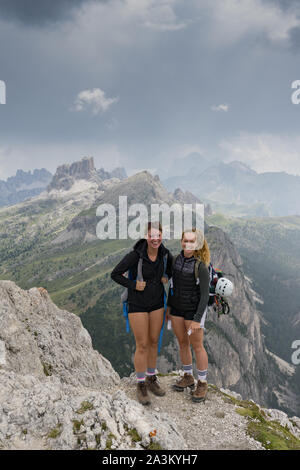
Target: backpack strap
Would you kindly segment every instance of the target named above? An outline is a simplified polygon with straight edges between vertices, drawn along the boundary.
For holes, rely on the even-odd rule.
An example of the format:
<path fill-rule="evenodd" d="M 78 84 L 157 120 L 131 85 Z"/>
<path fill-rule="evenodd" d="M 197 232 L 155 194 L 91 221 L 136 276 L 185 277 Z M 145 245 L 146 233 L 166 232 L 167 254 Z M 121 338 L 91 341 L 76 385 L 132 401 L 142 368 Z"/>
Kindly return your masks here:
<path fill-rule="evenodd" d="M 141 281 L 143 281 L 142 269 L 142 265 L 143 261 L 142 257 L 140 257 L 138 262 L 137 271 L 137 276 L 136 280 Z"/>
<path fill-rule="evenodd" d="M 166 253 L 163 258 L 163 266 L 164 264 L 163 277 L 169 278 L 168 277 L 166 273 L 168 256 L 168 253 Z"/>
<path fill-rule="evenodd" d="M 165 321 L 166 317 L 167 303 L 167 295 L 165 285 L 164 288 L 164 306 L 163 321 L 160 333 L 158 345 L 158 354 L 159 354 L 161 349 L 162 343 L 163 334 Z M 163 277 L 168 277 L 166 273 L 167 263 L 168 257 L 168 253 L 166 253 L 163 258 L 164 268 Z"/>
<path fill-rule="evenodd" d="M 121 296 L 121 300 L 123 304 L 123 316 L 125 317 L 126 323 L 126 330 L 128 334 L 130 330 L 130 328 L 128 314 L 128 288 L 126 288 Z M 142 258 L 140 257 L 138 262 L 137 269 L 137 276 L 136 280 L 143 281 L 142 270 Z M 133 278 L 131 270 L 129 268 L 128 273 L 128 278 L 133 281 Z"/>
<path fill-rule="evenodd" d="M 199 275 L 197 274 L 199 274 L 198 270 L 199 272 L 199 266 L 202 261 L 198 259 L 196 259 L 194 267 L 194 272 L 196 283 L 197 284 L 199 284 Z"/>

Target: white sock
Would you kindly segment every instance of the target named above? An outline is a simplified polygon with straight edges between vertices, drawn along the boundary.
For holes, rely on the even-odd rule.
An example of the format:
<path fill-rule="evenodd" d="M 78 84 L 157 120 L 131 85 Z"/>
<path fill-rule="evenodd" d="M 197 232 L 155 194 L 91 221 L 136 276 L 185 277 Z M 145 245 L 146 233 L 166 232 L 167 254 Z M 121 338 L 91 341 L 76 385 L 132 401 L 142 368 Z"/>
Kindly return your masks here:
<path fill-rule="evenodd" d="M 198 380 L 200 380 L 202 382 L 206 382 L 207 380 L 206 381 L 207 373 L 207 369 L 205 370 L 199 370 L 197 369 L 198 376 Z"/>
<path fill-rule="evenodd" d="M 187 374 L 193 375 L 193 368 L 192 364 L 188 365 L 183 365 L 184 374 L 185 373 L 189 373 Z"/>

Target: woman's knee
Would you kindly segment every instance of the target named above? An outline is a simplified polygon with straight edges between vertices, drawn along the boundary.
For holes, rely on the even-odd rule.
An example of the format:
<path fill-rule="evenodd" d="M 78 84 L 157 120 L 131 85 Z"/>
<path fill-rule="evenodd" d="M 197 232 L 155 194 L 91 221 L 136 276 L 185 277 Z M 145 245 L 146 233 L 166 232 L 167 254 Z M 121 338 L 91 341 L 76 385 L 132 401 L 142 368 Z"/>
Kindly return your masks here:
<path fill-rule="evenodd" d="M 153 337 L 149 337 L 149 340 L 148 341 L 149 347 L 156 347 L 158 346 L 159 338 Z"/>
<path fill-rule="evenodd" d="M 192 346 L 195 353 L 197 354 L 197 353 L 201 354 L 201 353 L 205 352 L 205 348 L 204 348 L 203 344 L 200 343 Z"/>
<path fill-rule="evenodd" d="M 190 349 L 190 345 L 189 340 L 184 338 L 185 339 L 182 339 L 178 340 L 179 346 L 181 350 L 185 350 Z"/>
<path fill-rule="evenodd" d="M 142 353 L 147 353 L 149 345 L 148 341 L 140 341 L 142 342 L 137 342 L 136 347 L 136 351 L 139 353 L 144 354 Z"/>

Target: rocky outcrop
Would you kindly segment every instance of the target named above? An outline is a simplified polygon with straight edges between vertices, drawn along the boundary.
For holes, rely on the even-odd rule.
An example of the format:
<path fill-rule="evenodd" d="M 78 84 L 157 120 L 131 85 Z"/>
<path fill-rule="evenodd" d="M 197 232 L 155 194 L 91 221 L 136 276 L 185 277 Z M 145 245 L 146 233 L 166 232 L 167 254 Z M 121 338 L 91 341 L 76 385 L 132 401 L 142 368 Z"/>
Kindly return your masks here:
<path fill-rule="evenodd" d="M 84 180 L 97 185 L 101 190 L 104 189 L 102 182 L 114 178 L 119 181 L 127 177 L 125 169 L 121 167 L 116 168 L 110 172 L 106 171 L 102 168 L 97 170 L 94 165 L 94 161 L 93 157 L 84 157 L 79 161 L 74 162 L 71 164 L 64 164 L 58 167 L 54 176 L 47 188 L 47 192 L 51 192 L 53 190 L 61 190 L 66 191 L 70 190 L 76 181 Z"/>
<path fill-rule="evenodd" d="M 183 204 L 193 204 L 197 203 L 199 204 L 203 204 L 201 200 L 188 190 L 184 191 L 180 188 L 176 188 L 173 193 L 173 196 L 175 200 Z M 204 209 L 205 215 L 209 215 L 212 213 L 211 206 L 208 204 L 204 204 Z"/>
<path fill-rule="evenodd" d="M 182 448 L 183 438 L 170 418 L 163 413 L 159 416 L 153 415 L 118 389 L 120 378 L 106 359 L 92 348 L 91 339 L 76 315 L 56 307 L 46 290 L 42 288 L 34 288 L 24 291 L 11 281 L 0 281 L 0 448 L 9 449 L 72 449 L 147 448 L 157 439 L 164 448 Z M 156 437 L 149 435 L 154 429 L 158 430 Z M 140 438 L 135 442 L 137 434 Z"/>
<path fill-rule="evenodd" d="M 127 178 L 127 174 L 125 169 L 122 167 L 118 167 L 116 168 L 110 172 L 106 171 L 102 168 L 100 168 L 97 172 L 100 178 L 103 180 L 114 178 L 118 178 L 116 179 L 122 180 Z"/>
<path fill-rule="evenodd" d="M 50 184 L 48 185 L 47 190 L 49 192 L 54 189 L 68 191 L 73 185 L 76 180 L 85 180 L 100 184 L 101 180 L 98 175 L 94 165 L 93 157 L 85 157 L 78 161 L 71 164 L 64 164 L 58 167 L 54 176 Z"/>

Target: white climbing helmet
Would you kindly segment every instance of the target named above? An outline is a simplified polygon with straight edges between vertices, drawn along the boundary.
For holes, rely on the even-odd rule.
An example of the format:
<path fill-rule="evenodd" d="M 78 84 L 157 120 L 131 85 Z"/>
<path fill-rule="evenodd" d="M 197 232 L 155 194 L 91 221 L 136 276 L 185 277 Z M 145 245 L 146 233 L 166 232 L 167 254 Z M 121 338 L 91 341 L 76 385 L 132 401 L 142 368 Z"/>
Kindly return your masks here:
<path fill-rule="evenodd" d="M 215 293 L 220 295 L 222 297 L 228 297 L 232 294 L 233 290 L 233 283 L 228 279 L 223 277 L 219 279 L 216 285 L 215 292 Z"/>

